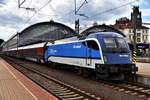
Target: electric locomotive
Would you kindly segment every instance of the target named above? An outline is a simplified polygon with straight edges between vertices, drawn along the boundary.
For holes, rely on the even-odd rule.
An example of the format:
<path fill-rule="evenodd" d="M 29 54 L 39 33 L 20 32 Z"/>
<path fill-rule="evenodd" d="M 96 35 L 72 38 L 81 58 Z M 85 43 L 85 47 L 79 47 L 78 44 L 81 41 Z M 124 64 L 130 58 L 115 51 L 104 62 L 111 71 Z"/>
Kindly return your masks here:
<path fill-rule="evenodd" d="M 49 43 L 47 44 L 47 48 L 44 55 L 45 55 L 45 61 L 71 65 L 77 66 L 88 69 L 93 70 L 96 74 L 97 72 L 98 77 L 106 79 L 112 79 L 123 80 L 125 74 L 130 74 L 133 72 L 134 74 L 137 70 L 137 69 L 134 64 L 132 64 L 131 54 L 127 43 L 126 42 L 123 36 L 117 33 L 113 32 L 97 32 L 89 35 L 84 39 L 81 39 L 77 37 L 67 38 L 69 39 L 58 40 L 53 43 L 54 44 Z"/>

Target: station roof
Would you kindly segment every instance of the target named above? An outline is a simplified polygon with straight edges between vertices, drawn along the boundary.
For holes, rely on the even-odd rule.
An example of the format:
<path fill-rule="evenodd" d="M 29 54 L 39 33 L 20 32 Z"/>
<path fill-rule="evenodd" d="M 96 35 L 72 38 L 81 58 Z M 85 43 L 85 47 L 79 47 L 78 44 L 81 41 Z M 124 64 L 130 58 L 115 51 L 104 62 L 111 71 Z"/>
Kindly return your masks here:
<path fill-rule="evenodd" d="M 34 29 L 39 26 L 47 25 L 51 26 L 62 27 L 73 32 L 74 35 L 75 31 L 69 27 L 61 23 L 56 22 L 52 21 L 48 22 L 42 22 L 34 24 L 26 28 L 18 34 L 22 34 L 33 29 Z"/>
<path fill-rule="evenodd" d="M 22 32 L 18 33 L 19 35 L 19 46 L 27 45 L 37 43 L 49 41 L 50 41 L 54 42 L 53 41 L 69 37 L 74 36 L 76 34 L 74 30 L 71 28 L 61 23 L 56 22 L 52 21 L 48 22 L 43 22 L 32 25 L 23 30 Z"/>

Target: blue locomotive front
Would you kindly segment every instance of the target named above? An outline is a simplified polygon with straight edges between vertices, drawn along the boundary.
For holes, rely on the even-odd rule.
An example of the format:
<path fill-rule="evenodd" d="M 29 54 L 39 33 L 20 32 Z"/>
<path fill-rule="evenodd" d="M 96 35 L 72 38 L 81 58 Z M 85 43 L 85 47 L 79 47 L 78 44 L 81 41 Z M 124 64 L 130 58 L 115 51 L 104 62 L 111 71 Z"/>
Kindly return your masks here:
<path fill-rule="evenodd" d="M 124 79 L 125 76 L 131 74 L 135 74 L 138 69 L 137 68 L 132 62 L 131 52 L 130 51 L 129 47 L 127 43 L 123 37 L 122 35 L 112 32 L 105 32 L 101 33 L 98 33 L 94 35 L 94 34 L 89 35 L 88 38 L 97 38 L 101 46 L 103 56 L 104 64 L 96 64 L 95 69 L 99 76 L 104 78 L 105 77 L 112 79 Z"/>

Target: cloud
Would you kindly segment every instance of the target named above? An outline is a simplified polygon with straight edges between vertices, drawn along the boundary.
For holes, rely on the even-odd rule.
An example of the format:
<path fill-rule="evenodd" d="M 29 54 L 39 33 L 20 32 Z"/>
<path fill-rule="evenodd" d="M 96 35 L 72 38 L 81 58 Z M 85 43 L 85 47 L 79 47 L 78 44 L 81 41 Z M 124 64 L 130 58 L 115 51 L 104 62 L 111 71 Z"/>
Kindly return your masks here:
<path fill-rule="evenodd" d="M 66 24 L 72 27 L 74 26 L 74 21 L 79 18 L 82 26 L 86 25 L 91 24 L 96 21 L 101 24 L 103 23 L 110 24 L 114 23 L 116 19 L 120 18 L 121 17 L 126 17 L 130 18 L 130 14 L 132 10 L 133 5 L 138 5 L 138 3 L 141 7 L 142 15 L 145 16 L 150 16 L 149 13 L 150 8 L 142 8 L 142 7 L 150 5 L 150 4 L 149 0 L 140 0 L 140 2 L 135 2 L 134 4 L 130 4 L 126 6 L 121 7 L 119 6 L 124 5 L 128 3 L 129 2 L 134 1 L 136 0 L 86 0 L 89 2 L 88 3 L 83 5 L 81 9 L 78 12 L 78 14 L 84 14 L 90 18 L 86 18 L 82 16 L 76 15 L 74 13 L 74 0 L 61 0 L 61 2 L 58 0 L 50 0 L 52 1 L 48 3 L 47 4 L 48 0 L 26 0 L 26 2 L 21 6 L 24 7 L 35 8 L 35 11 L 26 10 L 20 8 L 19 10 L 17 0 L 0 0 L 0 2 L 3 2 L 7 5 L 3 6 L 0 6 L 0 29 L 4 29 L 5 30 L 0 30 L 1 31 L 0 33 L 12 34 L 14 34 L 18 31 L 22 30 L 26 27 L 32 24 L 39 22 L 45 21 L 49 21 L 52 19 L 55 21 L 61 22 Z M 84 0 L 76 0 L 77 2 L 77 9 L 81 5 Z M 7 34 L 6 36 L 2 36 L 5 40 L 8 36 Z M 119 7 L 118 9 L 114 9 L 112 8 L 116 8 Z M 19 0 L 22 1 L 24 0 Z M 1 34 L 0 35 L 1 38 Z"/>
<path fill-rule="evenodd" d="M 7 14 L 0 15 L 0 19 L 1 25 L 8 26 L 14 28 L 19 28 L 19 25 L 23 24 L 21 23 L 25 21 L 20 17 L 15 15 L 14 15 L 10 13 L 5 13 Z M 9 15 L 9 16 L 8 17 L 8 15 Z"/>
<path fill-rule="evenodd" d="M 1 29 L 0 34 L 0 39 L 4 39 L 6 41 L 7 40 L 16 33 L 16 29 L 3 26 L 0 26 L 0 31 Z"/>
<path fill-rule="evenodd" d="M 74 1 L 72 0 L 62 0 L 62 2 L 58 2 L 57 0 L 54 0 L 50 3 L 53 8 L 53 11 L 52 11 L 54 15 L 58 15 L 53 17 L 55 17 L 54 20 L 58 20 L 64 23 L 65 21 L 65 23 L 69 22 L 73 24 L 75 19 L 79 19 L 78 18 L 81 20 L 81 24 L 87 24 L 92 22 L 90 21 L 97 21 L 102 23 L 104 22 L 113 20 L 117 16 L 119 17 L 123 15 L 130 16 L 129 11 L 131 11 L 131 7 L 130 5 L 117 9 L 113 11 L 105 12 L 106 11 L 113 8 L 118 7 L 126 3 L 131 2 L 130 0 L 118 0 L 114 1 L 106 0 L 88 0 L 88 3 L 83 5 L 82 7 L 78 12 L 78 14 L 86 14 L 84 15 L 89 17 L 91 18 L 87 19 L 85 17 L 77 15 L 74 14 Z M 77 9 L 81 5 L 84 0 L 77 0 Z M 104 12 L 106 13 L 103 13 Z M 93 16 L 94 15 L 96 16 Z"/>
<path fill-rule="evenodd" d="M 150 9 L 141 9 L 141 12 L 145 12 L 141 14 L 143 15 L 141 16 L 150 16 Z"/>
<path fill-rule="evenodd" d="M 0 3 L 3 4 L 4 4 L 4 0 L 0 0 Z"/>

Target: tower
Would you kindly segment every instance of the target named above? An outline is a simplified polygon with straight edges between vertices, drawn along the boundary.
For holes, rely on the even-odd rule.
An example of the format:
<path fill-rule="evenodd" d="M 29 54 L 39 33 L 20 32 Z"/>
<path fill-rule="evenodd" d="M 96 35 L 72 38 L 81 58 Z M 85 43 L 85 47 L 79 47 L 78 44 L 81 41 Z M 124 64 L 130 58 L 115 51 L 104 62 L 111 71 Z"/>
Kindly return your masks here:
<path fill-rule="evenodd" d="M 135 6 L 131 9 L 133 9 L 133 12 L 131 14 L 131 22 L 134 23 L 136 23 L 136 27 L 138 27 L 142 26 L 142 21 L 141 12 L 139 11 L 139 7 L 137 6 Z M 134 21 L 135 21 L 136 22 L 134 22 Z"/>

